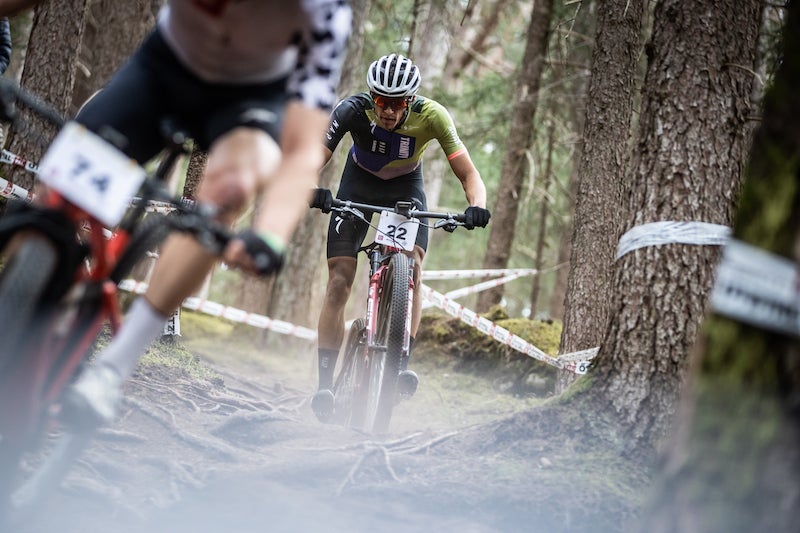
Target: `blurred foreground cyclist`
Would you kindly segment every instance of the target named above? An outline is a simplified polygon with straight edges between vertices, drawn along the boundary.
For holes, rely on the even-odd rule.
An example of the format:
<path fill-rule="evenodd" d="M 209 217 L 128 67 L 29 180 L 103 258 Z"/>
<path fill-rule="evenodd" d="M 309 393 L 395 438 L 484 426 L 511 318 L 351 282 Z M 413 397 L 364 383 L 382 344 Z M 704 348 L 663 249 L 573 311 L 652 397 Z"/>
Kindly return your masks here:
<path fill-rule="evenodd" d="M 249 203 L 259 197 L 259 213 L 252 229 L 240 233 L 223 254 L 229 264 L 266 276 L 281 268 L 284 247 L 307 207 L 309 191 L 316 185 L 318 169 L 325 163 L 319 145 L 332 107 L 351 25 L 351 12 L 346 0 L 171 0 L 160 10 L 156 27 L 130 59 L 80 112 L 76 120 L 96 132 L 109 126 L 128 140 L 122 150 L 141 164 L 151 159 L 164 147 L 158 126 L 165 117 L 173 118 L 209 155 L 197 200 L 217 207 L 221 223 L 231 224 Z M 132 304 L 121 331 L 68 392 L 64 407 L 67 418 L 98 424 L 114 418 L 122 384 L 133 372 L 141 355 L 161 333 L 166 318 L 200 285 L 217 258 L 188 236 L 174 234 L 164 244 L 147 293 Z M 30 0 L 0 0 L 0 17 L 35 4 Z"/>

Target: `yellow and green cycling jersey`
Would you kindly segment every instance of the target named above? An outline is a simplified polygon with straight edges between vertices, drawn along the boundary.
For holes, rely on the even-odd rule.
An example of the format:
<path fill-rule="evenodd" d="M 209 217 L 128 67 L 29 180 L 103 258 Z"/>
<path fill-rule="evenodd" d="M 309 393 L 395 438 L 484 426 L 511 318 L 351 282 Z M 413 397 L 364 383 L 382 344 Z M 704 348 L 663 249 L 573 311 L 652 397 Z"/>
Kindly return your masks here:
<path fill-rule="evenodd" d="M 449 160 L 456 157 L 466 150 L 458 135 L 451 116 L 444 106 L 433 100 L 418 95 L 409 107 L 407 115 L 395 130 L 389 132 L 378 125 L 373 101 L 369 93 L 360 93 L 342 100 L 333 110 L 325 144 L 333 152 L 346 132 L 350 132 L 354 143 L 350 154 L 353 160 L 359 167 L 380 178 L 386 180 L 412 173 L 420 166 L 424 152 L 432 140 L 437 140 Z"/>

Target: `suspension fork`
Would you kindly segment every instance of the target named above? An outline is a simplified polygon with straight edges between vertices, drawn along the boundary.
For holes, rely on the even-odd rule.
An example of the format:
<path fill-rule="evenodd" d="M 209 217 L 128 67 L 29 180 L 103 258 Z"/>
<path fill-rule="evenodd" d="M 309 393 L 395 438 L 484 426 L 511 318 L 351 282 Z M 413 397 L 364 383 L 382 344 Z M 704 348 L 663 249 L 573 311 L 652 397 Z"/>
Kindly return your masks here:
<path fill-rule="evenodd" d="M 409 258 L 408 298 L 408 302 L 406 316 L 406 322 L 403 343 L 403 357 L 408 357 L 410 353 L 410 341 L 413 315 L 415 284 L 414 279 L 414 268 L 415 262 L 413 258 Z"/>
<path fill-rule="evenodd" d="M 381 265 L 382 253 L 377 249 L 373 249 L 368 252 L 370 268 L 370 277 L 368 291 L 368 297 L 366 313 L 367 339 L 366 337 L 367 346 L 374 346 L 377 333 L 377 320 L 378 288 L 382 279 L 385 267 Z"/>

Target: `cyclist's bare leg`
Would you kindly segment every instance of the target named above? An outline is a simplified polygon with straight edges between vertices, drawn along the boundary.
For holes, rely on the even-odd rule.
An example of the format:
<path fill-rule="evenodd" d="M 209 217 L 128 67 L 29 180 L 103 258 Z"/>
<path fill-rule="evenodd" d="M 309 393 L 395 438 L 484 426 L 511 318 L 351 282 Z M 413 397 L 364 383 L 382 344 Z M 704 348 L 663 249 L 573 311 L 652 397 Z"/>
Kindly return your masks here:
<path fill-rule="evenodd" d="M 422 298 L 421 281 L 422 263 L 424 258 L 425 252 L 421 247 L 415 246 L 414 250 L 405 254 L 414 259 L 413 277 L 414 281 L 414 288 L 410 334 L 412 344 L 409 347 L 409 353 L 401 358 L 400 367 L 400 374 L 398 378 L 398 391 L 401 397 L 406 398 L 413 396 L 418 387 L 419 379 L 415 372 L 408 370 L 408 366 L 413 347 L 413 343 L 420 325 L 422 308 Z"/>
<path fill-rule="evenodd" d="M 414 261 L 413 275 L 414 283 L 414 290 L 412 311 L 411 324 L 411 337 L 415 339 L 421 320 L 422 302 L 421 279 L 422 265 L 425 255 L 425 251 L 419 246 L 415 246 L 414 250 L 408 254 Z"/>
<path fill-rule="evenodd" d="M 344 337 L 344 311 L 351 292 L 357 268 L 357 259 L 352 257 L 334 257 L 328 259 L 328 280 L 318 324 L 318 333 L 320 388 L 329 388 L 338 353 Z"/>

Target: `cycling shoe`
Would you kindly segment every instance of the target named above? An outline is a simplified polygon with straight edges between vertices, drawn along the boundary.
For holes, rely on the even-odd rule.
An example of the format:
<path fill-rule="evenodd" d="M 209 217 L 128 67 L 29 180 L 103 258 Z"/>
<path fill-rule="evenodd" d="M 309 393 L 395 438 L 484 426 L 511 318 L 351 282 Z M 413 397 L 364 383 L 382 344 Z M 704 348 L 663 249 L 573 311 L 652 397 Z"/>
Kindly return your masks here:
<path fill-rule="evenodd" d="M 330 421 L 334 410 L 334 396 L 331 390 L 325 389 L 321 389 L 315 394 L 311 401 L 311 406 L 318 420 L 324 423 Z"/>

